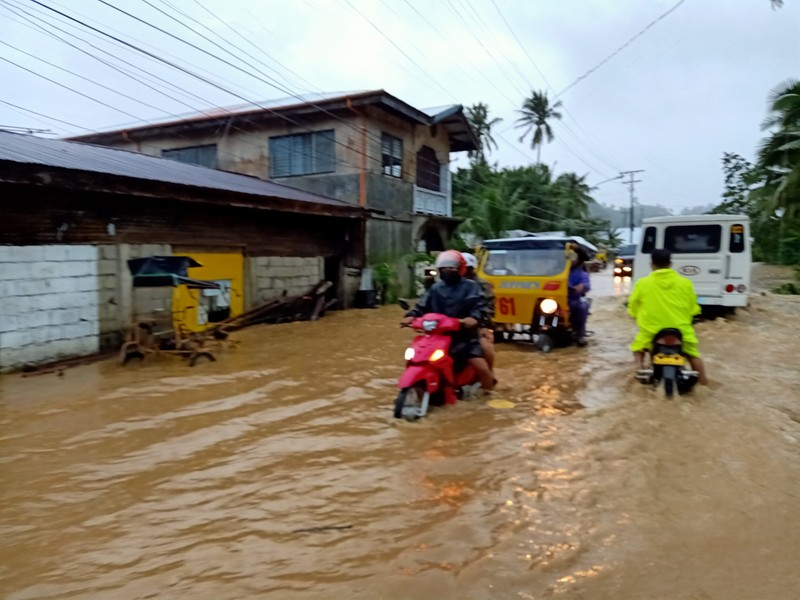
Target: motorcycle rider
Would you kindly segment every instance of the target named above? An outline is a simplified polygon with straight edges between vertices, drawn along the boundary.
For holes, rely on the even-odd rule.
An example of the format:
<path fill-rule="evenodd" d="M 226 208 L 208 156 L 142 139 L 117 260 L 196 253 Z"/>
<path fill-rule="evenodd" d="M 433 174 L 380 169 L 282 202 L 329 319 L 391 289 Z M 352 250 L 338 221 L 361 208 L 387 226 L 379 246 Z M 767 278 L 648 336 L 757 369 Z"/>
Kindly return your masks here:
<path fill-rule="evenodd" d="M 495 314 L 495 297 L 492 285 L 487 281 L 477 276 L 478 260 L 473 254 L 462 252 L 464 258 L 466 263 L 466 278 L 475 281 L 479 284 L 487 302 L 487 317 L 485 321 L 480 324 L 479 337 L 481 347 L 490 369 L 493 370 L 495 354 L 494 343 L 493 319 Z"/>
<path fill-rule="evenodd" d="M 701 312 L 692 283 L 689 279 L 683 277 L 671 268 L 671 253 L 665 249 L 655 249 L 651 256 L 651 273 L 645 277 L 636 282 L 628 302 L 628 313 L 636 319 L 639 331 L 630 347 L 634 354 L 639 374 L 644 372 L 644 352 L 651 348 L 653 339 L 660 330 L 667 328 L 678 328 L 682 335 L 682 351 L 688 356 L 693 369 L 698 372 L 698 383 L 706 385 L 707 381 L 703 362 L 698 349 L 698 340 L 692 325 L 693 317 Z"/>
<path fill-rule="evenodd" d="M 409 325 L 416 318 L 428 313 L 438 313 L 461 320 L 462 329 L 454 334 L 449 354 L 455 359 L 465 359 L 476 371 L 483 390 L 487 392 L 492 390 L 496 382 L 483 353 L 479 339 L 479 325 L 487 319 L 488 311 L 486 299 L 477 282 L 465 278 L 466 262 L 461 253 L 454 250 L 445 250 L 437 256 L 435 266 L 439 272 L 439 278 L 417 303 L 415 307 L 407 312 L 402 324 Z"/>

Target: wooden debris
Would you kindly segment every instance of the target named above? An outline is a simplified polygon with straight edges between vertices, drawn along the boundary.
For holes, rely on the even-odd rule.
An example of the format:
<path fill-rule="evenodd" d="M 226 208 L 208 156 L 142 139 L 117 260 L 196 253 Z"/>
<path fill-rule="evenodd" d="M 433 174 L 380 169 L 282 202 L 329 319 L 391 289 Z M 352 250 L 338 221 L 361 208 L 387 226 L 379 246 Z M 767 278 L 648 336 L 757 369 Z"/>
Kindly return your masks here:
<path fill-rule="evenodd" d="M 337 303 L 337 299 L 327 300 L 326 294 L 333 284 L 329 281 L 322 280 L 318 283 L 305 294 L 298 296 L 288 296 L 285 291 L 280 297 L 268 300 L 261 304 L 245 312 L 215 324 L 215 330 L 223 334 L 256 324 L 265 323 L 283 323 L 295 321 L 309 320 L 314 321 L 324 316 L 326 311 Z"/>

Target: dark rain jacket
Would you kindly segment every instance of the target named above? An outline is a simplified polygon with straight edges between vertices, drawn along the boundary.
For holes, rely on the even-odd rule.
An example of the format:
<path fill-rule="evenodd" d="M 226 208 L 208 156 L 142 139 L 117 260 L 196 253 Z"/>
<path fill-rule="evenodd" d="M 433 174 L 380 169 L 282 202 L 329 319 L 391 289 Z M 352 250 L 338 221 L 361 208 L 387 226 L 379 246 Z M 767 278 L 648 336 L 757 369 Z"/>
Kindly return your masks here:
<path fill-rule="evenodd" d="M 406 313 L 406 316 L 418 317 L 428 313 L 437 313 L 460 319 L 471 317 L 482 323 L 488 319 L 488 308 L 486 298 L 477 282 L 463 277 L 455 285 L 448 285 L 441 280 L 436 282 L 417 303 L 415 307 Z M 454 338 L 478 338 L 478 328 L 462 330 Z"/>

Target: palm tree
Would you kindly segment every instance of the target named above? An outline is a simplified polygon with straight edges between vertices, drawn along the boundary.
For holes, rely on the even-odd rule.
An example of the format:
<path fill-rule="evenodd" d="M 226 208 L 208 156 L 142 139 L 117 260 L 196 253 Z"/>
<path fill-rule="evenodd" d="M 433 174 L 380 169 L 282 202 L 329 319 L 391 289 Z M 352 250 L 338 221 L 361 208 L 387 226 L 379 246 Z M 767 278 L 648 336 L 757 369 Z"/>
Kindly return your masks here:
<path fill-rule="evenodd" d="M 770 137 L 764 140 L 759 151 L 758 166 L 764 169 L 768 175 L 763 190 L 771 192 L 771 207 L 775 209 L 783 209 L 790 218 L 797 215 L 800 210 L 800 80 L 788 80 L 769 95 L 770 114 L 761 125 L 763 130 L 777 128 Z"/>
<path fill-rule="evenodd" d="M 563 105 L 560 100 L 551 106 L 546 92 L 532 91 L 532 95 L 523 102 L 522 110 L 518 111 L 522 115 L 517 121 L 517 127 L 526 129 L 519 138 L 520 142 L 532 131 L 531 148 L 537 148 L 537 163 L 540 163 L 541 147 L 546 136 L 548 142 L 553 142 L 554 136 L 549 121 L 562 118 L 562 114 L 556 110 Z"/>
<path fill-rule="evenodd" d="M 580 176 L 574 173 L 563 173 L 557 177 L 554 183 L 556 197 L 560 210 L 565 218 L 570 219 L 582 219 L 587 217 L 590 203 L 594 201 L 590 193 L 594 189 L 585 182 L 588 175 Z"/>
<path fill-rule="evenodd" d="M 467 108 L 466 113 L 467 119 L 477 135 L 479 140 L 479 149 L 469 152 L 469 158 L 478 158 L 478 162 L 485 163 L 485 153 L 491 153 L 492 145 L 495 149 L 499 148 L 491 133 L 491 128 L 501 122 L 502 118 L 489 118 L 488 104 L 478 103 Z"/>

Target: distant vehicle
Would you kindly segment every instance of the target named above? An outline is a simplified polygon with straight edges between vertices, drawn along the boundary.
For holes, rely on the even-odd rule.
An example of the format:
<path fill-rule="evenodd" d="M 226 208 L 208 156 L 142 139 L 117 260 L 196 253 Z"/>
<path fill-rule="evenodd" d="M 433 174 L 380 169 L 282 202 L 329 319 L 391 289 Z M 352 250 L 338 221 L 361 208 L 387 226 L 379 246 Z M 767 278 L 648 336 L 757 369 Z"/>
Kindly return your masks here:
<path fill-rule="evenodd" d="M 637 247 L 634 265 L 634 282 L 650 273 L 650 255 L 655 248 L 664 248 L 672 252 L 672 268 L 692 281 L 701 307 L 747 307 L 750 288 L 750 273 L 752 260 L 749 217 L 742 215 L 694 215 L 648 218 L 643 221 L 643 236 Z"/>
<path fill-rule="evenodd" d="M 633 269 L 636 252 L 636 244 L 628 244 L 622 246 L 618 249 L 614 263 L 613 274 L 614 277 L 633 277 Z"/>

